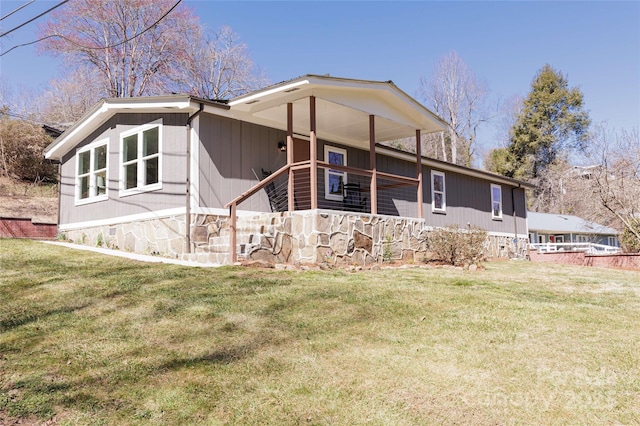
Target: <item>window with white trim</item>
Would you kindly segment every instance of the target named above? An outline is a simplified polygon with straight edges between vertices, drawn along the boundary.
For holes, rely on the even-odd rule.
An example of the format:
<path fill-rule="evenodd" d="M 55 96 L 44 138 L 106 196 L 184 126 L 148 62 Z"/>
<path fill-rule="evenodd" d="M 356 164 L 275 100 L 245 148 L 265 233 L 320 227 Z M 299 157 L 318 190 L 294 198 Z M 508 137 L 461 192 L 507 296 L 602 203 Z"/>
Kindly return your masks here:
<path fill-rule="evenodd" d="M 432 211 L 437 212 L 446 212 L 446 203 L 445 180 L 445 174 L 442 172 L 431 170 L 431 184 L 432 206 Z"/>
<path fill-rule="evenodd" d="M 82 204 L 105 200 L 108 198 L 107 188 L 108 152 L 108 140 L 101 140 L 81 148 L 76 153 L 76 169 L 77 173 L 76 184 L 76 204 Z"/>
<path fill-rule="evenodd" d="M 143 192 L 161 189 L 162 185 L 161 174 L 161 125 L 155 124 L 141 127 L 121 134 L 121 158 L 120 195 L 123 196 Z"/>
<path fill-rule="evenodd" d="M 613 236 L 608 236 L 608 244 L 609 246 L 618 247 L 618 241 L 617 237 Z"/>
<path fill-rule="evenodd" d="M 502 195 L 501 186 L 496 184 L 491 184 L 491 194 L 492 216 L 493 219 L 502 219 Z"/>
<path fill-rule="evenodd" d="M 339 201 L 343 201 L 343 187 L 347 182 L 347 172 L 330 169 L 325 169 L 325 199 Z M 325 162 L 332 164 L 346 166 L 347 164 L 347 151 L 344 149 L 331 146 L 325 144 L 324 149 Z"/>

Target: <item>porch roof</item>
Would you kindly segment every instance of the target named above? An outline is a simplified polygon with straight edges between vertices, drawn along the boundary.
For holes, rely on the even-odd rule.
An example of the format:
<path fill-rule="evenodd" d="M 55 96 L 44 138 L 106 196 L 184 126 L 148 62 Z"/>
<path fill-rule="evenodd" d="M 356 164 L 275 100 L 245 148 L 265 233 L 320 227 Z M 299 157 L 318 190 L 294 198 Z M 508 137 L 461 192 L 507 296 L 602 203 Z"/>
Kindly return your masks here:
<path fill-rule="evenodd" d="M 369 132 L 369 115 L 375 115 L 375 130 L 376 142 L 381 142 L 415 136 L 417 130 L 424 134 L 443 131 L 446 125 L 440 118 L 402 91 L 392 81 L 374 81 L 350 79 L 316 75 L 307 75 L 274 85 L 230 100 L 229 104 L 234 116 L 271 127 L 286 130 L 287 103 L 293 103 L 293 118 L 294 134 L 308 137 L 310 126 L 310 112 L 309 97 L 314 96 L 316 100 L 316 112 L 317 134 L 319 138 L 333 141 L 352 146 L 368 149 L 370 141 Z"/>

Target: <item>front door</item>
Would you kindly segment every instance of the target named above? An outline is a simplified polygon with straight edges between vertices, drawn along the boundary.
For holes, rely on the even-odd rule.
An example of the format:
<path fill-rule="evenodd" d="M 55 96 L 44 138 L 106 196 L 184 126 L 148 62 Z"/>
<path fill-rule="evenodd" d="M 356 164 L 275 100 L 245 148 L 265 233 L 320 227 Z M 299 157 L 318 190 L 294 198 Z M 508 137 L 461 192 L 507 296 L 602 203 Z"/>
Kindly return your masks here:
<path fill-rule="evenodd" d="M 311 208 L 310 177 L 310 169 L 304 169 L 302 170 L 297 170 L 293 172 L 294 180 L 294 188 L 295 206 L 296 210 L 306 210 Z M 310 160 L 310 142 L 305 140 L 294 138 L 293 143 L 293 161 L 296 162 L 306 161 Z"/>

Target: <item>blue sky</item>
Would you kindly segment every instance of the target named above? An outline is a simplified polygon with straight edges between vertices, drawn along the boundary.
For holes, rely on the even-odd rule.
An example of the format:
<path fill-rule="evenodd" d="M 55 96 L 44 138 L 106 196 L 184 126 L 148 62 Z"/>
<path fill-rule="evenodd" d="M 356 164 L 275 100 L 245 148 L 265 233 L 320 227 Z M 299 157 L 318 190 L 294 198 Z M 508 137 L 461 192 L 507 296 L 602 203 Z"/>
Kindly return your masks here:
<path fill-rule="evenodd" d="M 617 129 L 640 128 L 640 2 L 456 2 L 413 1 L 409 2 L 332 2 L 251 2 L 185 1 L 211 30 L 228 24 L 249 48 L 252 57 L 274 83 L 309 73 L 374 80 L 391 80 L 408 94 L 415 95 L 421 76 L 428 77 L 438 59 L 454 49 L 474 72 L 488 83 L 494 103 L 514 95 L 527 96 L 533 76 L 546 62 L 567 75 L 570 86 L 579 86 L 585 97 L 585 105 L 594 123 L 605 122 Z M 55 58 L 36 55 L 34 47 L 23 47 L 1 57 L 0 69 L 4 83 L 15 90 L 36 89 L 46 86 L 47 81 L 58 74 L 59 64 Z M 58 2 L 39 0 L 0 23 L 5 31 L 47 9 Z M 2 53 L 16 44 L 36 39 L 37 22 L 42 22 L 45 17 L 1 39 Z M 485 147 L 497 146 L 494 128 L 490 124 L 480 133 Z M 2 0 L 0 14 L 4 15 L 27 1 Z"/>

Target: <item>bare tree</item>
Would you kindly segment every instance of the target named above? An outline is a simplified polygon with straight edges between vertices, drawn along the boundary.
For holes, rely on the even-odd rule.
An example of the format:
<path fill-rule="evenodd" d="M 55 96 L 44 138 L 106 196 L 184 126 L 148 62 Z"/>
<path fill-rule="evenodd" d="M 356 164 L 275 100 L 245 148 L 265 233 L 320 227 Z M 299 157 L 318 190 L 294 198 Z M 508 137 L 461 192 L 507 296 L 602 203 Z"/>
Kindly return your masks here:
<path fill-rule="evenodd" d="M 446 55 L 435 65 L 433 74 L 430 79 L 421 76 L 418 92 L 419 96 L 441 117 L 448 123 L 447 132 L 441 136 L 439 143 L 440 156 L 443 160 L 458 164 L 470 166 L 476 151 L 477 139 L 477 132 L 479 125 L 488 119 L 485 106 L 488 93 L 487 87 L 467 66 L 454 50 Z M 438 146 L 434 139 L 433 146 Z"/>
<path fill-rule="evenodd" d="M 193 29 L 198 28 L 198 20 L 189 8 L 177 4 L 176 0 L 76 0 L 53 12 L 49 21 L 40 27 L 41 37 L 47 37 L 40 45 L 41 51 L 62 57 L 67 68 L 89 65 L 98 70 L 103 93 L 110 97 L 132 97 L 158 93 L 167 86 L 166 80 L 173 68 L 181 63 L 189 44 L 193 39 Z"/>
<path fill-rule="evenodd" d="M 62 130 L 68 127 L 81 117 L 87 111 L 105 94 L 101 92 L 100 87 L 97 83 L 98 79 L 96 69 L 84 66 L 66 73 L 61 78 L 50 81 L 47 89 L 39 98 L 33 109 L 37 111 L 41 121 Z"/>
<path fill-rule="evenodd" d="M 628 247 L 635 251 L 640 250 L 640 135 L 637 128 L 631 131 L 622 131 L 617 134 L 610 131 L 601 125 L 593 133 L 587 149 L 588 159 L 599 164 L 591 172 L 590 182 L 592 190 L 603 209 L 603 214 L 607 216 L 620 225 Z"/>
<path fill-rule="evenodd" d="M 255 90 L 268 84 L 268 80 L 254 64 L 250 57 L 247 46 L 241 42 L 238 35 L 228 26 L 223 26 L 219 31 L 211 36 L 203 34 L 199 37 L 199 41 L 190 46 L 189 54 L 182 57 L 182 62 L 172 77 L 172 87 L 174 91 L 185 92 L 197 96 L 210 99 L 228 99 Z"/>

